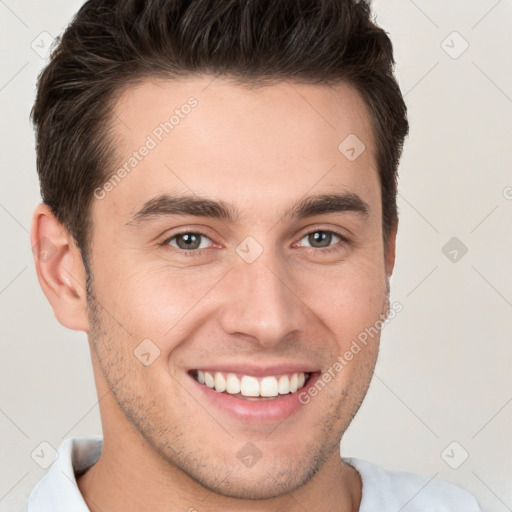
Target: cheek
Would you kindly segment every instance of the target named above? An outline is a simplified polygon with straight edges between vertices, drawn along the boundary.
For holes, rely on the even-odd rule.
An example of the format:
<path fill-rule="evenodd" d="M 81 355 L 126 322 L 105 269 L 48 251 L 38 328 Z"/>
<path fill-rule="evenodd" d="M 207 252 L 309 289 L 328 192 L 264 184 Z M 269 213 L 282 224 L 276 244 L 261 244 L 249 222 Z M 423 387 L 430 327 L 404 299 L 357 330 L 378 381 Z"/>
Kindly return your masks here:
<path fill-rule="evenodd" d="M 374 265 L 340 267 L 336 269 L 330 269 L 325 273 L 308 277 L 302 287 L 305 301 L 316 316 L 323 321 L 334 334 L 342 340 L 356 336 L 367 327 L 374 324 L 385 308 L 387 294 L 385 277 L 378 266 Z"/>
<path fill-rule="evenodd" d="M 215 293 L 214 288 L 224 272 L 212 269 L 208 272 L 191 269 L 173 269 L 165 266 L 151 267 L 141 265 L 135 270 L 118 271 L 111 279 L 108 286 L 109 302 L 116 317 L 134 337 L 154 339 L 161 348 L 168 347 L 179 330 L 201 311 L 201 302 L 206 303 L 210 294 Z"/>

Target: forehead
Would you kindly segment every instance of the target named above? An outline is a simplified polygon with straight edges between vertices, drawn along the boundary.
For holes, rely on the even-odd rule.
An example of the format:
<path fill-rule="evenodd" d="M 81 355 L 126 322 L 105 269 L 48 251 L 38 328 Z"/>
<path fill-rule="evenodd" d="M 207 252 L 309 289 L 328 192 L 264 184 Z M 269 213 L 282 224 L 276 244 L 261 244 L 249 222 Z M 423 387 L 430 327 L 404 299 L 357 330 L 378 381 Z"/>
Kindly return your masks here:
<path fill-rule="evenodd" d="M 348 84 L 342 83 L 335 86 L 301 84 L 286 82 L 251 88 L 218 78 L 204 76 L 177 80 L 147 79 L 123 91 L 112 112 L 113 132 L 116 142 L 117 166 L 109 172 L 123 175 L 114 181 L 100 208 L 110 205 L 122 216 L 127 217 L 142 203 L 164 192 L 191 193 L 238 203 L 247 207 L 266 207 L 283 201 L 287 203 L 313 189 L 315 193 L 326 193 L 335 190 L 375 195 L 378 178 L 375 159 L 375 147 L 368 109 L 358 92 Z"/>

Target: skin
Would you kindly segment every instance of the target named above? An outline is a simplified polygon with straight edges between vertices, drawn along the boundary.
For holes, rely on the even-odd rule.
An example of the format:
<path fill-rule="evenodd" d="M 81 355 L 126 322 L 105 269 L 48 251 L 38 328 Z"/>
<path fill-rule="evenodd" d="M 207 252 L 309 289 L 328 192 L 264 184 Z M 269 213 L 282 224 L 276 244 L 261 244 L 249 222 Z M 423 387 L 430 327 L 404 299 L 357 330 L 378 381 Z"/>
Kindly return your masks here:
<path fill-rule="evenodd" d="M 339 442 L 367 392 L 378 353 L 378 335 L 309 403 L 279 424 L 247 422 L 226 415 L 198 393 L 186 370 L 224 362 L 309 363 L 325 373 L 363 330 L 388 312 L 388 279 L 394 267 L 396 227 L 384 251 L 381 222 L 382 207 L 373 136 L 367 108 L 358 93 L 349 85 L 323 86 L 282 82 L 252 90 L 219 78 L 203 76 L 178 81 L 147 79 L 123 92 L 114 108 L 113 125 L 120 167 L 155 128 L 192 95 L 199 103 L 115 188 L 92 204 L 93 233 L 90 260 L 93 284 L 87 297 L 84 266 L 73 240 L 44 204 L 34 211 L 31 235 L 32 244 L 47 236 L 58 250 L 49 261 L 35 260 L 39 282 L 61 324 L 88 334 L 105 442 L 100 460 L 77 481 L 91 511 L 291 511 L 358 511 L 362 488 L 359 474 L 340 458 Z M 237 223 L 197 216 L 161 216 L 139 226 L 125 225 L 145 201 L 162 193 L 185 193 L 230 203 L 241 212 Z M 310 195 L 354 192 L 370 206 L 367 217 L 351 211 L 325 213 L 298 220 L 283 215 L 292 204 Z M 196 256 L 188 256 L 175 242 L 159 245 L 179 230 L 206 232 Z M 337 148 L 349 134 L 356 134 L 367 148 L 355 161 L 349 161 Z M 148 367 L 134 356 L 135 347 L 149 337 L 161 353 Z M 249 235 L 264 249 L 254 263 L 247 263 L 235 249 Z M 249 469 L 242 464 L 236 453 L 250 441 L 261 453 L 261 459 Z M 329 252 L 306 236 L 317 231 L 332 231 L 348 237 L 348 243 L 332 237 Z"/>

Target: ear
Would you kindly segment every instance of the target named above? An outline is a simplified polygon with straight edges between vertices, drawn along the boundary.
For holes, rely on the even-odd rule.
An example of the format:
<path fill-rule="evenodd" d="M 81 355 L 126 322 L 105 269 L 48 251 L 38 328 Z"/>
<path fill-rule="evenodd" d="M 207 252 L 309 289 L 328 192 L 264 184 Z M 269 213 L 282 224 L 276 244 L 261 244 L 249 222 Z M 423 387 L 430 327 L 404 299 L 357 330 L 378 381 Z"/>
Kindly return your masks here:
<path fill-rule="evenodd" d="M 390 232 L 389 239 L 386 247 L 384 247 L 384 256 L 386 287 L 385 301 L 381 315 L 382 314 L 386 318 L 388 317 L 390 310 L 390 280 L 394 267 L 395 262 L 396 242 L 396 238 L 398 223 L 398 219 L 391 228 Z"/>
<path fill-rule="evenodd" d="M 395 262 L 396 246 L 396 239 L 398 224 L 398 220 L 396 220 L 391 229 L 387 246 L 384 251 L 385 257 L 385 272 L 388 279 L 389 279 L 393 271 Z"/>
<path fill-rule="evenodd" d="M 42 290 L 53 308 L 57 320 L 64 326 L 72 330 L 89 331 L 89 326 L 85 285 L 86 281 L 85 269 L 80 252 L 72 237 L 52 213 L 49 207 L 44 204 L 39 204 L 33 213 L 31 227 L 30 238 L 38 280 Z"/>

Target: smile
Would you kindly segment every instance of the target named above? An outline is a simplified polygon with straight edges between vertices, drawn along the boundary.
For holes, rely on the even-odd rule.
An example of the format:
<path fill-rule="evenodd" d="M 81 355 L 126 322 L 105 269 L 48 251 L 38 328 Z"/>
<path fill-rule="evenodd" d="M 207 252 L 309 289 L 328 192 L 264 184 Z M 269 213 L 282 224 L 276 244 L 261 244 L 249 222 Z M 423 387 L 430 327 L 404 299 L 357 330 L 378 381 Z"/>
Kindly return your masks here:
<path fill-rule="evenodd" d="M 296 392 L 304 387 L 311 375 L 310 373 L 304 372 L 297 372 L 288 374 L 276 375 L 270 375 L 259 378 L 251 375 L 242 375 L 217 371 L 196 370 L 190 373 L 194 379 L 201 384 L 218 392 L 236 396 L 239 398 L 249 399 L 274 398 L 280 395 L 288 395 Z"/>

